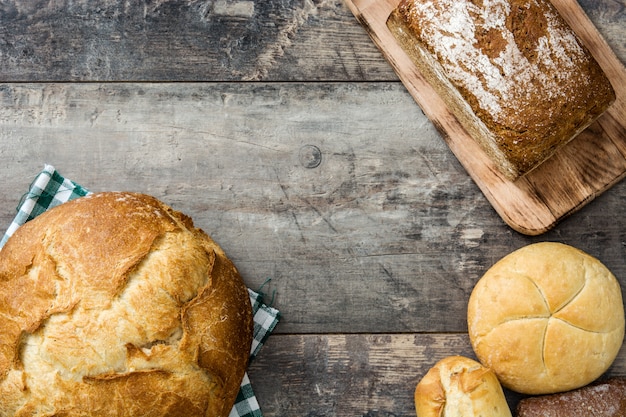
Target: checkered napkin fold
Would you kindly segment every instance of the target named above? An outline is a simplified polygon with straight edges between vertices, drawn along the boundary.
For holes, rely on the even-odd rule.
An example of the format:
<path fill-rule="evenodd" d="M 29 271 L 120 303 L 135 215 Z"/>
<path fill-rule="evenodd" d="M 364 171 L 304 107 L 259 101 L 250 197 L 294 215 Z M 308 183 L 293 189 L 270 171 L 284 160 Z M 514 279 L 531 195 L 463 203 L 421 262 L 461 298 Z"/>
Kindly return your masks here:
<path fill-rule="evenodd" d="M 17 209 L 17 214 L 0 243 L 0 249 L 18 227 L 42 213 L 48 209 L 73 199 L 88 195 L 90 191 L 78 184 L 61 176 L 52 165 L 45 165 L 44 170 L 39 174 L 31 185 L 29 191 L 21 200 Z M 248 289 L 254 315 L 254 337 L 251 349 L 251 360 L 257 355 L 260 349 L 275 327 L 280 317 L 279 310 L 263 304 L 263 294 Z M 234 406 L 229 417 L 263 417 L 259 406 L 246 373 L 244 377 Z"/>

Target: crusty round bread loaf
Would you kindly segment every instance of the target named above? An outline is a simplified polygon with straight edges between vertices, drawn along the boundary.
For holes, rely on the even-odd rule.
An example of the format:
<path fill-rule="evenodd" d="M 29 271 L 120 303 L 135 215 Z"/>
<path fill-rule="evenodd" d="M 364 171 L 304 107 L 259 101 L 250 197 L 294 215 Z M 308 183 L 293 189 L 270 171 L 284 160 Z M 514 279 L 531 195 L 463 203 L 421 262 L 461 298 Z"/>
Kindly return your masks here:
<path fill-rule="evenodd" d="M 471 343 L 481 363 L 494 371 L 504 386 L 518 392 L 528 394 L 547 394 L 579 388 L 593 381 L 609 368 L 619 351 L 624 337 L 624 310 L 620 285 L 611 272 L 597 259 L 575 248 L 561 243 L 544 242 L 526 246 L 506 256 L 490 268 L 476 285 L 470 297 L 468 308 L 468 329 Z"/>
<path fill-rule="evenodd" d="M 71 201 L 46 212 L 19 228 L 0 252 L 0 416 L 227 416 L 233 405 L 248 363 L 252 337 L 252 312 L 247 290 L 234 266 L 215 242 L 193 225 L 191 219 L 147 195 L 110 192 L 96 194 Z"/>
<path fill-rule="evenodd" d="M 450 356 L 441 360 L 431 368 L 418 384 L 415 391 L 415 401 L 417 417 L 511 417 L 511 413 L 503 392 L 501 385 L 493 372 L 476 361 L 462 356 Z"/>

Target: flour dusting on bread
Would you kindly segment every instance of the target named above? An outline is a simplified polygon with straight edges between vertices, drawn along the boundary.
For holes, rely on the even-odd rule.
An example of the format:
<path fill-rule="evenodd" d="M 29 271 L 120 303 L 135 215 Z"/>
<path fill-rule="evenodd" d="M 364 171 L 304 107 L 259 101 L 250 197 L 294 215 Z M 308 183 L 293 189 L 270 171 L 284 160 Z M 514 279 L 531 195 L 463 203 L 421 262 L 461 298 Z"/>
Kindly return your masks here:
<path fill-rule="evenodd" d="M 387 24 L 409 56 L 468 132 L 492 158 L 508 179 L 515 179 L 529 172 L 548 158 L 558 149 L 576 136 L 605 111 L 615 98 L 613 89 L 599 65 L 551 3 L 547 0 L 403 0 L 390 16 Z"/>

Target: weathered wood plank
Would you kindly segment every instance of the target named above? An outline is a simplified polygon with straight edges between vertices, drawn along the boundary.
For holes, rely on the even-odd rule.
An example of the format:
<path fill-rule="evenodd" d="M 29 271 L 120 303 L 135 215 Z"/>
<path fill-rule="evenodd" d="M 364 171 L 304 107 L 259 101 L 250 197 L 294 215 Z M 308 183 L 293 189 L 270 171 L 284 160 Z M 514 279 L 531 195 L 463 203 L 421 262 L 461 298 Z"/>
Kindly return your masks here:
<path fill-rule="evenodd" d="M 413 394 L 416 385 L 426 372 L 439 360 L 447 356 L 457 354 L 475 359 L 467 334 L 386 334 L 368 335 L 359 334 L 355 335 L 277 335 L 270 337 L 268 344 L 249 368 L 249 375 L 254 389 L 265 416 L 323 416 L 327 417 L 360 416 L 415 417 Z M 626 349 L 622 349 L 613 366 L 606 375 L 626 377 Z M 505 390 L 510 407 L 514 408 L 522 395 Z"/>
<path fill-rule="evenodd" d="M 237 80 L 289 81 L 332 80 L 351 81 L 396 80 L 395 74 L 341 0 L 306 1 L 298 0 L 275 2 L 256 0 L 226 1 L 156 1 L 113 2 L 98 0 L 58 1 L 13 1 L 4 1 L 0 7 L 0 72 L 2 81 L 214 81 Z M 622 61 L 626 63 L 626 42 L 623 35 L 626 17 L 622 0 L 584 0 L 581 4 Z"/>
<path fill-rule="evenodd" d="M 23 84 L 0 85 L 0 176 L 0 224 L 9 225 L 16 203 L 45 162 L 56 166 L 61 173 L 94 190 L 127 190 L 151 193 L 190 215 L 223 246 L 241 270 L 249 286 L 256 288 L 271 277 L 265 291 L 276 291 L 275 304 L 284 314 L 278 333 L 466 331 L 465 306 L 474 283 L 493 262 L 514 249 L 537 240 L 560 240 L 588 251 L 606 263 L 626 286 L 626 229 L 626 183 L 620 183 L 548 234 L 535 239 L 522 236 L 505 226 L 400 83 L 289 83 Z M 321 151 L 321 163 L 313 169 L 299 159 L 302 147 L 313 144 Z M 377 115 L 388 114 L 383 123 Z"/>
<path fill-rule="evenodd" d="M 187 2 L 157 1 L 109 2 L 94 0 L 83 0 L 71 2 L 4 2 L 0 9 L 0 70 L 4 81 L 98 81 L 247 80 L 343 80 L 383 78 L 395 79 L 395 75 L 341 1 L 291 1 L 279 2 L 257 1 L 191 1 Z"/>
<path fill-rule="evenodd" d="M 578 2 L 612 49 L 620 59 L 622 63 L 626 63 L 626 39 L 623 32 L 626 25 L 626 2 L 623 0 L 603 0 L 599 1 L 593 0 L 577 0 Z"/>

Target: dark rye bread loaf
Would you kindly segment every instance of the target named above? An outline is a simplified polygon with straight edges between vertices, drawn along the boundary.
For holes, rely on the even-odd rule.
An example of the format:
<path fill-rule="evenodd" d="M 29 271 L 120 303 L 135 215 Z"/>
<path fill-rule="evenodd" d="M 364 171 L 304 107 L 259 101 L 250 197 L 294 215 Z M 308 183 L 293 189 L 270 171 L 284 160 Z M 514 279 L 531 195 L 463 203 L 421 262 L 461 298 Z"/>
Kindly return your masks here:
<path fill-rule="evenodd" d="M 615 93 L 601 68 L 549 0 L 402 0 L 387 20 L 387 25 L 403 49 L 467 131 L 481 146 L 506 178 L 513 180 L 531 171 L 576 136 L 603 113 L 615 99 Z"/>
<path fill-rule="evenodd" d="M 613 378 L 606 381 L 595 383 L 573 391 L 537 397 L 531 397 L 521 400 L 518 405 L 516 412 L 516 417 L 573 417 L 577 416 L 586 417 L 621 417 L 626 416 L 626 378 Z"/>

